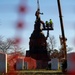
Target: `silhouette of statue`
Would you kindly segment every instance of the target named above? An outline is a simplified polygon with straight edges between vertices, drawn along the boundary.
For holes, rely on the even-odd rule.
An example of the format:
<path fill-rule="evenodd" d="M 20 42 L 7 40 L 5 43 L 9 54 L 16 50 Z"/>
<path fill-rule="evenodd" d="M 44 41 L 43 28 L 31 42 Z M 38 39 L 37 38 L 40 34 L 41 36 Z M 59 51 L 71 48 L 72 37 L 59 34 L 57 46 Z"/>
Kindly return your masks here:
<path fill-rule="evenodd" d="M 44 23 L 40 18 L 40 14 L 43 14 L 39 12 L 41 11 L 40 10 L 39 7 L 35 13 L 36 18 L 34 26 L 34 29 L 30 37 L 29 46 L 29 53 L 28 53 L 30 57 L 31 57 L 37 60 L 41 60 L 43 63 L 42 64 L 45 69 L 48 65 L 48 63 L 47 63 L 50 59 L 49 54 L 48 56 L 47 45 L 46 38 L 42 31 L 41 26 L 42 23 L 43 27 L 44 28 L 45 28 L 45 24 Z M 44 64 L 45 61 L 46 64 Z M 28 51 L 27 50 L 27 52 L 28 52 Z"/>
<path fill-rule="evenodd" d="M 40 26 L 38 26 L 39 30 L 42 23 L 43 26 L 43 29 L 45 29 L 45 24 L 40 18 L 40 14 L 44 14 L 39 12 L 41 11 L 40 10 L 39 7 L 35 13 L 36 19 L 35 23 L 37 23 L 38 22 Z"/>

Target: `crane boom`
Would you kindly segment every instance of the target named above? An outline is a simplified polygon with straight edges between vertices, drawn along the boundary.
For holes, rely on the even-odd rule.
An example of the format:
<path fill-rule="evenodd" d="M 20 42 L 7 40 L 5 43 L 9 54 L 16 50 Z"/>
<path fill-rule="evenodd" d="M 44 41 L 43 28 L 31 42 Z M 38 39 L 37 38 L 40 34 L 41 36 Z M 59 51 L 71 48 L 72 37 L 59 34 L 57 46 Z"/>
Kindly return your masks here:
<path fill-rule="evenodd" d="M 58 8 L 59 12 L 60 20 L 61 29 L 62 37 L 59 38 L 62 39 L 63 42 L 62 43 L 64 54 L 65 62 L 66 66 L 65 64 L 65 69 L 63 70 L 66 70 L 67 66 L 67 54 L 66 41 L 68 39 L 65 38 L 64 27 L 63 22 L 61 9 L 60 0 L 57 0 Z"/>
<path fill-rule="evenodd" d="M 64 53 L 64 55 L 67 60 L 67 56 L 66 47 L 66 40 L 64 31 L 64 27 L 63 22 L 61 9 L 60 0 L 57 0 L 59 13 L 60 19 L 61 30 L 63 42 L 64 50 L 65 55 Z"/>

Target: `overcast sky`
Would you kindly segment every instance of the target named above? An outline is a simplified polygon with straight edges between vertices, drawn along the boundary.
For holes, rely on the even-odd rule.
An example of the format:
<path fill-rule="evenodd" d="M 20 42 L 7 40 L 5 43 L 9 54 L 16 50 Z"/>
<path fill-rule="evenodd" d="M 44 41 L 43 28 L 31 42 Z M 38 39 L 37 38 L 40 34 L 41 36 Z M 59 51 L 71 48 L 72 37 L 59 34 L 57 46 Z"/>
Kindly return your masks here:
<path fill-rule="evenodd" d="M 21 19 L 20 18 L 18 10 L 19 5 L 21 4 L 23 0 L 0 0 L 0 34 L 2 37 L 3 35 L 5 39 L 7 38 L 11 38 L 15 37 L 16 34 L 17 36 L 17 32 L 18 32 L 18 35 L 19 33 L 23 41 L 22 44 L 22 46 L 28 50 L 29 48 L 29 36 L 30 38 L 32 31 L 33 33 L 35 18 L 36 20 L 35 14 L 36 9 L 37 11 L 37 0 L 24 0 L 25 4 L 26 5 L 28 9 L 26 14 L 25 15 L 24 13 L 22 18 L 26 25 L 26 26 L 22 31 L 17 31 L 17 30 L 15 26 L 17 21 L 19 20 L 17 19 Z M 39 0 L 40 4 L 40 9 L 42 13 L 43 11 L 44 15 L 41 16 L 41 20 L 43 20 L 45 22 L 47 19 L 49 22 L 49 19 L 52 19 L 54 24 L 54 30 L 52 31 L 50 31 L 50 35 L 54 35 L 57 41 L 57 48 L 61 47 L 60 46 L 59 35 L 61 35 L 61 31 L 60 24 L 59 15 L 58 11 L 57 0 Z M 74 48 L 73 40 L 75 36 L 75 32 L 74 34 L 75 30 L 74 28 L 75 26 L 75 0 L 59 0 L 61 1 L 61 5 L 63 17 L 64 27 L 65 31 L 65 35 L 67 39 L 67 44 L 69 47 L 73 47 Z M 46 32 L 43 33 L 46 35 Z M 74 49 L 73 50 L 74 52 Z"/>

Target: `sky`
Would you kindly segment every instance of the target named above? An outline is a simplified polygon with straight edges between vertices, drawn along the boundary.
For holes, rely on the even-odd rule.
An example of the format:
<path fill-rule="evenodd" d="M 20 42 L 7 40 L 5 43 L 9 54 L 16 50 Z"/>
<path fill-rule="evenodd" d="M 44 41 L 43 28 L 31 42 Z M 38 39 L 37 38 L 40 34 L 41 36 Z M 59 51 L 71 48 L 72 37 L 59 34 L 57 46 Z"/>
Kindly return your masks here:
<path fill-rule="evenodd" d="M 36 19 L 35 14 L 35 13 L 37 9 L 37 0 L 0 0 L 0 35 L 4 37 L 5 39 L 9 38 L 13 38 L 18 34 L 22 39 L 22 44 L 21 42 L 22 47 L 26 48 L 25 49 L 25 50 L 29 50 L 29 37 L 30 37 L 32 32 L 33 32 L 35 20 Z M 74 31 L 75 33 L 75 0 L 60 0 L 61 4 L 63 19 L 64 27 L 65 35 L 67 39 L 67 42 L 66 42 L 68 46 L 68 47 L 72 47 L 73 48 L 72 52 L 73 50 L 75 53 L 74 43 L 75 35 Z M 59 15 L 57 3 L 57 0 L 39 0 L 40 4 L 40 11 L 44 13 L 44 14 L 39 17 L 41 17 L 41 21 L 42 19 L 45 23 L 45 21 L 49 21 L 49 19 L 52 19 L 53 23 L 54 29 L 53 31 L 50 31 L 50 35 L 54 35 L 56 39 L 57 44 L 57 48 L 61 47 L 60 46 L 59 35 L 61 35 L 61 31 L 60 24 Z M 20 19 L 21 19 L 25 22 L 26 26 L 26 27 L 23 28 L 25 29 L 18 31 L 16 28 L 16 22 Z M 27 7 L 27 12 L 25 14 L 21 15 L 19 15 L 18 8 L 20 4 L 24 3 L 22 4 L 26 3 L 25 4 Z M 46 37 L 46 31 L 42 32 L 45 34 Z"/>

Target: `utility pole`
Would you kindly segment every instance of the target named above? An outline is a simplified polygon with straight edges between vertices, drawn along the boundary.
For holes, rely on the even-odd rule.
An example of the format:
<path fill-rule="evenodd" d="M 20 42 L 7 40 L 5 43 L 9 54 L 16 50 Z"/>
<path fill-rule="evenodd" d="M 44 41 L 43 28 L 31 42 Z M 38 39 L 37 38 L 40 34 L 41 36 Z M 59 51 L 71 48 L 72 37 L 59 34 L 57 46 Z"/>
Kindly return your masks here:
<path fill-rule="evenodd" d="M 62 13 L 61 9 L 60 0 L 57 0 L 58 7 L 59 13 L 60 22 L 61 28 L 61 32 L 62 36 L 59 38 L 62 39 L 62 44 L 64 55 L 64 57 L 66 61 L 66 69 L 67 67 L 67 54 L 66 41 L 67 39 L 65 37 L 64 28 L 62 16 Z"/>

